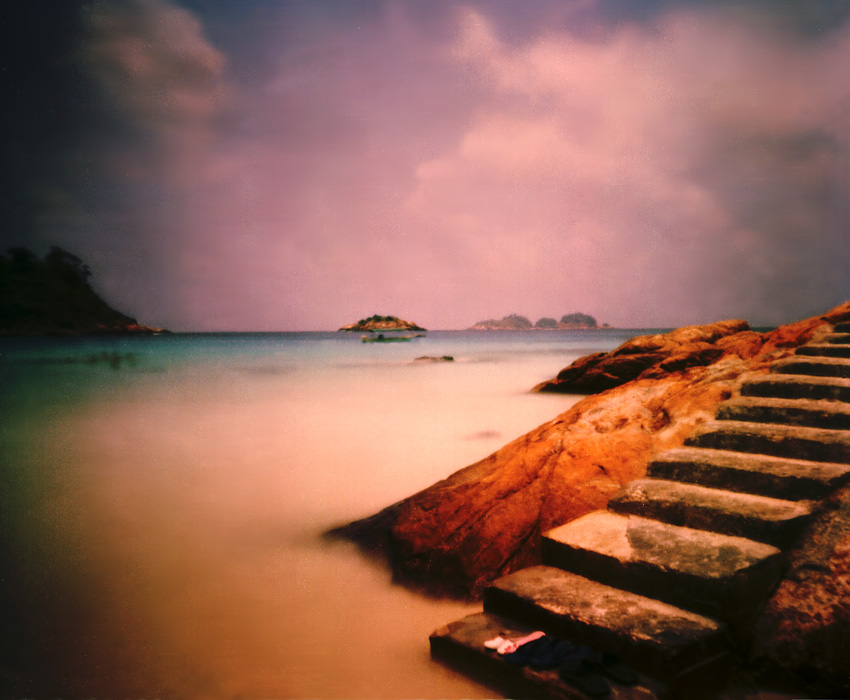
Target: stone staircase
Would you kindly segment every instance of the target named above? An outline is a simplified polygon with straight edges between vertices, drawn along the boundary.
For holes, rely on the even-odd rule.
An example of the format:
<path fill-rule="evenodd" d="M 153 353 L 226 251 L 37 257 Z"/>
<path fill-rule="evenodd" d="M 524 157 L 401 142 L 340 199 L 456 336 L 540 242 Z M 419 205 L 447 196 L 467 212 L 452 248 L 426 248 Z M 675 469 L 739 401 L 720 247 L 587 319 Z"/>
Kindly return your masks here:
<path fill-rule="evenodd" d="M 750 626 L 785 571 L 784 549 L 789 547 L 815 513 L 818 501 L 850 480 L 850 323 L 843 323 L 821 342 L 800 347 L 794 356 L 774 362 L 770 373 L 744 381 L 739 396 L 717 406 L 716 419 L 703 425 L 679 448 L 658 455 L 648 467 L 647 477 L 628 483 L 604 510 L 593 512 L 543 534 L 542 565 L 521 570 L 496 580 L 483 594 L 483 611 L 437 629 L 430 637 L 432 656 L 512 696 L 552 698 L 585 698 L 580 692 L 560 679 L 557 672 L 512 666 L 482 645 L 497 634 L 522 634 L 534 629 L 617 654 L 641 674 L 641 682 L 633 688 L 611 684 L 611 697 L 628 700 L 715 695 L 748 647 Z"/>

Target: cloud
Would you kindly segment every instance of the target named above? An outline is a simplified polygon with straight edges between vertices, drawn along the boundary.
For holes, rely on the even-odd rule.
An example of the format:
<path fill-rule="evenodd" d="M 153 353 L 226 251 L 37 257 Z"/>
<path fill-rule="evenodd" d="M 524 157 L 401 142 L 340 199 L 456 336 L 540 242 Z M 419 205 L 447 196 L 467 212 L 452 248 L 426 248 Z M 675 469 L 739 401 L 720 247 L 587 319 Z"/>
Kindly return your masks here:
<path fill-rule="evenodd" d="M 124 133 L 131 129 L 135 137 L 134 149 L 119 149 L 115 141 L 110 141 L 108 154 L 116 168 L 142 176 L 195 177 L 203 170 L 197 161 L 209 144 L 228 107 L 230 89 L 225 78 L 226 58 L 204 36 L 200 22 L 191 12 L 163 0 L 100 0 L 84 8 L 80 60 L 102 91 L 109 110 L 116 111 Z"/>
<path fill-rule="evenodd" d="M 768 325 L 819 312 L 849 297 L 847 227 L 850 216 L 850 92 L 842 71 L 850 58 L 850 25 L 816 1 L 802 14 L 794 3 L 599 0 L 514 2 L 376 2 L 340 11 L 337 3 L 192 3 L 192 11 L 171 0 L 99 0 L 85 6 L 75 57 L 88 91 L 77 99 L 78 117 L 62 131 L 63 148 L 41 149 L 66 163 L 38 208 L 44 240 L 75 251 L 88 261 L 108 299 L 148 322 L 183 329 L 323 329 L 374 313 L 394 313 L 432 327 L 460 327 L 515 311 L 534 318 L 583 311 L 615 325 L 679 325 L 735 316 Z"/>
<path fill-rule="evenodd" d="M 32 213 L 19 231 L 0 233 L 11 245 L 28 245 L 36 250 L 57 244 L 82 256 L 95 272 L 93 283 L 113 305 L 150 322 L 179 328 L 187 323 L 180 261 L 194 242 L 182 239 L 185 224 L 193 215 L 187 197 L 194 188 L 221 179 L 221 148 L 232 119 L 235 87 L 229 77 L 226 55 L 210 42 L 197 15 L 167 0 L 98 0 L 87 2 L 68 1 L 55 28 L 56 16 L 41 17 L 32 9 L 32 32 L 47 40 L 54 31 L 64 40 L 60 43 L 50 40 L 38 65 L 45 67 L 33 75 L 26 54 L 16 54 L 9 71 L 20 80 L 39 78 L 45 95 L 23 102 L 36 113 L 56 114 L 61 129 L 50 129 L 50 148 L 43 146 L 43 133 L 28 137 L 28 149 L 47 154 L 19 188 Z M 21 108 L 16 118 L 26 120 L 29 115 Z M 26 49 L 39 45 L 35 36 Z"/>
<path fill-rule="evenodd" d="M 535 298 L 561 297 L 619 323 L 695 322 L 725 314 L 754 316 L 763 322 L 778 322 L 782 314 L 817 312 L 816 303 L 838 303 L 848 291 L 845 208 L 837 192 L 847 192 L 848 121 L 836 118 L 850 101 L 850 90 L 835 69 L 850 57 L 850 31 L 846 27 L 823 42 L 789 41 L 753 16 L 748 24 L 725 12 L 670 11 L 651 24 L 627 24 L 590 38 L 565 31 L 547 31 L 522 46 L 505 43 L 482 11 L 463 11 L 454 56 L 471 67 L 490 91 L 454 147 L 417 168 L 418 187 L 407 202 L 412 213 L 442 220 L 431 225 L 451 231 L 468 249 L 466 260 L 485 259 L 494 245 L 505 253 L 491 272 L 492 280 L 526 278 L 514 291 L 529 307 Z M 546 254 L 522 255 L 526 246 Z"/>
<path fill-rule="evenodd" d="M 520 38 L 506 34 L 504 16 L 489 8 L 445 8 L 443 31 L 418 26 L 405 3 L 393 3 L 356 25 L 331 26 L 305 40 L 282 41 L 268 79 L 241 103 L 241 128 L 217 157 L 226 174 L 218 184 L 192 193 L 184 247 L 183 294 L 189 316 L 220 326 L 246 307 L 259 326 L 332 327 L 335 320 L 377 312 L 406 314 L 430 326 L 463 327 L 485 317 L 516 312 L 538 317 L 582 310 L 617 325 L 677 325 L 733 316 L 768 324 L 818 312 L 848 294 L 842 197 L 849 185 L 839 166 L 848 141 L 837 118 L 848 93 L 837 68 L 850 53 L 847 29 L 814 40 L 802 34 L 791 40 L 761 13 L 672 7 L 642 22 L 621 22 L 596 31 L 573 31 L 570 14 L 558 25 L 528 22 Z M 210 293 L 231 303 L 233 310 L 211 320 Z M 216 260 L 228 260 L 229 275 L 216 274 Z M 544 5 L 538 20 L 556 8 Z"/>

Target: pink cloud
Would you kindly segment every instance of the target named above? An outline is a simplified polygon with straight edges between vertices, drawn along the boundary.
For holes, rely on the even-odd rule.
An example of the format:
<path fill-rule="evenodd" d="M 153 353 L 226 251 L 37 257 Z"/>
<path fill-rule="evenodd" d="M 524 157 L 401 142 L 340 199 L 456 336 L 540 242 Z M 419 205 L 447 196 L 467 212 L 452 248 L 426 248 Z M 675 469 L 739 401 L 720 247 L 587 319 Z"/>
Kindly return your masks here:
<path fill-rule="evenodd" d="M 516 48 L 500 40 L 482 12 L 465 11 L 455 55 L 472 66 L 491 91 L 453 149 L 417 167 L 418 187 L 407 202 L 412 211 L 437 218 L 475 250 L 468 257 L 483 258 L 496 240 L 504 253 L 494 277 L 526 275 L 527 283 L 519 293 L 527 308 L 541 308 L 540 300 L 561 296 L 627 326 L 640 317 L 658 325 L 674 315 L 681 322 L 695 322 L 710 315 L 752 313 L 764 301 L 765 289 L 790 276 L 799 262 L 787 258 L 788 249 L 798 251 L 814 235 L 835 241 L 842 233 L 820 229 L 824 213 L 813 210 L 806 184 L 827 174 L 830 157 L 812 157 L 789 167 L 781 142 L 793 149 L 814 130 L 839 143 L 846 143 L 846 133 L 832 121 L 836 103 L 850 94 L 830 66 L 847 50 L 847 30 L 822 49 L 785 42 L 759 25 L 746 25 L 722 14 L 672 13 L 650 28 L 627 25 L 602 37 L 582 38 L 566 32 L 544 32 L 537 41 Z M 772 207 L 788 215 L 776 229 L 764 224 Z M 545 263 L 521 252 L 526 247 L 547 252 Z M 841 272 L 833 268 L 830 282 L 840 294 Z M 742 254 L 750 261 L 749 273 L 741 276 Z M 733 194 L 725 184 L 733 182 L 741 189 Z M 518 238 L 509 235 L 532 222 Z M 747 171 L 748 182 L 730 166 Z"/>
<path fill-rule="evenodd" d="M 397 1 L 354 24 L 316 22 L 306 31 L 264 35 L 270 67 L 255 84 L 236 86 L 225 55 L 207 39 L 196 15 L 162 0 L 95 5 L 86 55 L 94 75 L 134 126 L 150 135 L 156 168 L 150 168 L 150 153 L 121 148 L 107 155 L 166 183 L 174 203 L 168 271 L 177 323 L 196 328 L 329 329 L 371 313 L 396 313 L 435 328 L 467 327 L 479 319 L 516 312 L 535 318 L 583 310 L 615 325 L 681 325 L 732 316 L 768 323 L 823 310 L 805 305 L 838 303 L 848 292 L 845 230 L 850 179 L 846 165 L 850 92 L 838 67 L 850 60 L 850 27 L 821 42 L 789 38 L 772 27 L 732 11 L 671 10 L 644 24 L 626 23 L 592 32 L 575 33 L 568 22 L 526 21 L 521 40 L 505 32 L 489 5 L 477 10 L 439 2 L 426 24 L 416 6 Z"/>

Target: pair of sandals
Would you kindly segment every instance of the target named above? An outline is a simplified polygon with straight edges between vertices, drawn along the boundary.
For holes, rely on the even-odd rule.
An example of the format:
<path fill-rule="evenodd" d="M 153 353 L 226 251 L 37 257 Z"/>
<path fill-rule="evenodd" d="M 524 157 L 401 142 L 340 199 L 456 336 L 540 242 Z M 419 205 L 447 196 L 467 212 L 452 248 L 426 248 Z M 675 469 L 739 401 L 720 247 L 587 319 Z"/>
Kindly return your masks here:
<path fill-rule="evenodd" d="M 560 678 L 588 695 L 595 697 L 602 697 L 610 693 L 610 686 L 606 678 L 626 687 L 638 684 L 639 678 L 635 671 L 621 663 L 615 654 L 608 652 L 596 652 L 586 645 L 576 646 L 568 641 L 545 635 L 523 644 L 515 651 L 504 655 L 505 661 L 513 665 L 530 667 L 536 670 L 547 670 L 557 668 Z"/>

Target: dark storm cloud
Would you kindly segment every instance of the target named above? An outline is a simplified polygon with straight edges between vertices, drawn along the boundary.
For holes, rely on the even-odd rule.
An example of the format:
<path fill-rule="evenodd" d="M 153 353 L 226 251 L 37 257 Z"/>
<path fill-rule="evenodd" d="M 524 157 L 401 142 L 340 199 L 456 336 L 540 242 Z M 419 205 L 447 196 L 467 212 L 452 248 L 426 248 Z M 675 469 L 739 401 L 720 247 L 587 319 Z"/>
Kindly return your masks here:
<path fill-rule="evenodd" d="M 226 119 L 224 57 L 204 39 L 199 20 L 186 10 L 159 0 L 98 0 L 84 3 L 35 2 L 15 8 L 4 28 L 12 41 L 6 66 L 10 97 L 4 133 L 5 170 L 4 224 L 0 245 L 27 245 L 39 253 L 54 243 L 82 254 L 95 270 L 95 286 L 126 289 L 116 301 L 132 312 L 179 305 L 173 269 L 174 245 L 182 223 L 177 183 L 199 179 L 221 121 Z"/>
<path fill-rule="evenodd" d="M 2 241 L 17 240 L 33 232 L 35 219 L 61 168 L 87 119 L 85 82 L 68 60 L 74 48 L 78 3 L 36 0 L 28 3 L 7 3 L 2 10 L 2 42 L 2 83 L 3 105 L 0 115 L 3 127 L 0 139 L 3 160 L 2 179 Z"/>
<path fill-rule="evenodd" d="M 784 30 L 806 36 L 815 36 L 832 32 L 850 16 L 850 7 L 842 0 L 735 0 L 602 0 L 596 4 L 596 10 L 609 22 L 617 24 L 626 21 L 653 21 L 659 16 L 674 10 L 718 11 L 747 14 Z"/>

